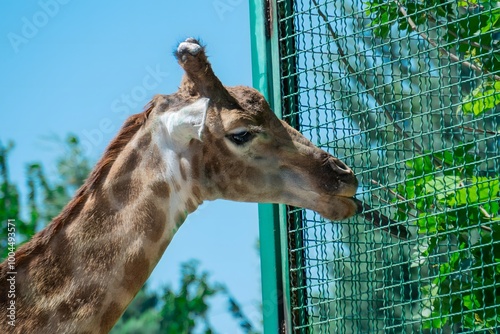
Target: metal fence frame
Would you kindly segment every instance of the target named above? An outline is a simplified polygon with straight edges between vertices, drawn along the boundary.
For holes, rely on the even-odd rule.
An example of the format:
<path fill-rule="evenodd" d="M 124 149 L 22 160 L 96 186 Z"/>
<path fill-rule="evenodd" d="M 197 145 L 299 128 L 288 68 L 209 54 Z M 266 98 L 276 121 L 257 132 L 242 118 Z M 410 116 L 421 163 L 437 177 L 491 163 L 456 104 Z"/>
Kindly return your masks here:
<path fill-rule="evenodd" d="M 389 237 L 371 222 L 356 218 L 336 224 L 324 221 L 311 212 L 279 205 L 259 204 L 264 333 L 500 333 L 485 317 L 493 312 L 500 323 L 500 281 L 488 281 L 486 270 L 500 270 L 499 240 L 492 237 L 490 243 L 483 241 L 482 233 L 495 233 L 495 220 L 482 219 L 478 226 L 462 226 L 451 218 L 444 218 L 446 226 L 456 224 L 456 230 L 436 229 L 436 236 L 424 233 L 442 215 L 432 207 L 444 197 L 463 191 L 469 196 L 472 183 L 460 186 L 445 183 L 454 177 L 455 166 L 443 164 L 432 171 L 433 190 L 422 197 L 432 197 L 420 216 L 412 217 L 415 211 L 412 205 L 423 198 L 404 198 L 401 188 L 419 180 L 420 176 L 410 172 L 410 165 L 448 159 L 446 155 L 451 150 L 458 156 L 472 149 L 479 160 L 464 160 L 477 175 L 488 175 L 493 181 L 474 179 L 478 188 L 496 181 L 500 168 L 500 143 L 498 110 L 480 115 L 475 120 L 459 115 L 460 108 L 475 108 L 483 102 L 477 95 L 471 100 L 480 102 L 475 107 L 463 97 L 474 92 L 474 85 L 488 76 L 498 76 L 496 71 L 467 76 L 458 64 L 466 62 L 433 42 L 431 34 L 444 41 L 438 30 L 440 22 L 435 22 L 436 28 L 414 33 L 413 38 L 424 39 L 429 48 L 410 51 L 426 54 L 428 58 L 446 56 L 446 60 L 428 70 L 445 73 L 447 81 L 437 82 L 427 78 L 413 88 L 403 87 L 423 73 L 408 76 L 400 67 L 421 69 L 418 65 L 400 65 L 406 61 L 410 64 L 412 55 L 400 53 L 383 63 L 376 63 L 393 44 L 411 43 L 403 35 L 391 32 L 394 26 L 426 14 L 417 0 L 404 7 L 397 1 L 370 1 L 381 8 L 387 5 L 398 6 L 405 20 L 389 17 L 389 31 L 381 32 L 383 24 L 369 26 L 361 33 L 345 26 L 350 19 L 343 8 L 327 11 L 334 3 L 340 7 L 357 1 L 279 0 L 250 0 L 252 43 L 253 83 L 264 95 L 277 115 L 302 132 L 318 145 L 341 154 L 360 176 L 363 184 L 358 196 L 377 209 L 403 222 L 414 234 L 411 240 L 403 241 Z M 366 129 L 359 128 L 360 136 L 391 137 L 382 139 L 379 147 L 348 146 L 347 140 L 355 141 L 351 121 L 338 113 L 324 113 L 329 108 L 340 109 L 354 99 L 360 99 L 374 119 L 364 119 L 361 112 L 354 115 L 361 121 L 382 122 Z M 456 308 L 457 299 L 475 297 L 461 292 L 473 270 L 483 270 L 483 281 L 470 286 L 470 290 L 482 298 L 483 309 Z M 351 58 L 358 45 L 347 45 L 356 39 L 372 38 L 377 28 L 377 34 L 389 34 L 376 48 L 359 50 L 359 60 Z M 485 207 L 498 216 L 498 192 L 479 201 L 478 208 Z M 433 254 L 415 259 L 415 247 L 438 241 Z M 464 253 L 481 252 L 480 257 L 488 256 L 486 249 L 492 251 L 493 263 L 471 264 L 474 258 Z M 328 102 L 308 91 L 333 89 L 335 83 L 340 89 Z M 439 280 L 450 282 L 449 292 L 442 288 L 435 294 L 422 292 L 426 286 L 437 289 Z M 484 55 L 469 54 L 467 69 L 474 73 L 475 60 L 482 62 Z M 324 80 L 309 85 L 307 71 L 321 72 Z M 458 271 L 441 272 L 459 257 L 464 263 Z M 396 69 L 371 78 L 365 71 L 374 73 L 385 65 Z M 347 139 L 324 136 L 333 127 L 334 132 L 345 131 Z M 469 248 L 462 250 L 452 238 L 463 235 Z M 301 15 L 310 15 L 312 7 L 316 13 L 297 30 Z M 450 309 L 435 314 L 437 298 Z M 471 137 L 478 147 L 473 149 L 458 140 Z M 473 35 L 462 40 L 470 47 L 479 44 Z M 427 110 L 438 100 L 437 119 Z M 446 207 L 445 214 L 458 216 L 459 208 Z M 427 112 L 412 112 L 416 100 Z M 479 17 L 477 12 L 463 17 L 471 22 Z M 441 121 L 436 128 L 426 128 L 426 122 Z M 476 322 L 468 325 L 463 324 L 466 314 Z M 305 36 L 300 51 L 296 44 L 301 35 Z M 331 21 L 343 32 L 342 36 L 330 26 Z M 478 211 L 467 203 L 465 213 Z M 494 23 L 493 34 L 500 35 L 500 28 Z M 484 294 L 496 291 L 488 303 Z M 447 136 L 457 136 L 458 142 L 445 140 Z M 369 151 L 381 149 L 381 158 Z M 471 129 L 482 120 L 482 129 Z M 491 53 L 498 52 L 497 46 L 491 44 Z M 481 5 L 487 1 L 463 2 Z M 457 5 L 452 1 L 441 1 L 446 5 Z M 448 319 L 444 325 L 435 325 L 443 319 Z M 500 17 L 496 8 L 489 13 Z M 371 55 L 373 67 L 366 66 Z M 301 56 L 307 52 L 321 55 Z M 358 10 L 358 20 L 365 19 Z M 488 130 L 486 122 L 496 128 Z M 307 26 L 314 18 L 316 25 Z M 310 110 L 318 107 L 317 115 Z M 348 287 L 353 291 L 339 291 Z M 452 287 L 458 281 L 460 288 Z M 333 249 L 334 255 L 325 254 Z"/>

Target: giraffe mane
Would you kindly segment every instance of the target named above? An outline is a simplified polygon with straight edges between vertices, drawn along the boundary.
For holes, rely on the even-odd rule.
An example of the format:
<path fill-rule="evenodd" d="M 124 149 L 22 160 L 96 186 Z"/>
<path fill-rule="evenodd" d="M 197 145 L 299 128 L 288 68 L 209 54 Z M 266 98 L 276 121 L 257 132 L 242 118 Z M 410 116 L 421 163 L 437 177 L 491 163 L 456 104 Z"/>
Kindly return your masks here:
<path fill-rule="evenodd" d="M 28 256 L 35 251 L 42 251 L 48 243 L 50 239 L 70 221 L 73 216 L 79 214 L 90 195 L 108 174 L 113 164 L 122 150 L 145 123 L 149 117 L 156 103 L 156 98 L 153 98 L 145 107 L 143 112 L 129 116 L 114 139 L 110 143 L 107 147 L 102 157 L 96 165 L 82 186 L 79 188 L 74 196 L 58 215 L 41 231 L 35 235 L 32 239 L 20 247 L 16 252 L 16 266 L 18 266 L 27 259 Z M 6 260 L 0 266 L 0 277 L 7 273 Z"/>

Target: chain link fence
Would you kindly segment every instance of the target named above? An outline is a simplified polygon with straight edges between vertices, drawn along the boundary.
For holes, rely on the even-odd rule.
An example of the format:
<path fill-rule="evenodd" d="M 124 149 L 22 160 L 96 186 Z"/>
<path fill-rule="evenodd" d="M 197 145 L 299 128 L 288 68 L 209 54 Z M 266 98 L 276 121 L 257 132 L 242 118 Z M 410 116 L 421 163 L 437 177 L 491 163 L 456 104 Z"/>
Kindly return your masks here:
<path fill-rule="evenodd" d="M 413 235 L 407 240 L 400 240 L 375 227 L 372 222 L 356 217 L 340 222 L 327 221 L 311 211 L 287 207 L 282 224 L 286 225 L 286 240 L 282 244 L 288 275 L 285 279 L 289 311 L 284 317 L 293 333 L 500 333 L 500 198 L 500 112 L 500 2 L 478 0 L 460 1 L 310 0 L 280 0 L 269 3 L 266 11 L 269 38 L 275 45 L 279 83 L 270 100 L 279 101 L 282 118 L 298 129 L 320 147 L 345 161 L 356 172 L 360 185 L 357 197 L 376 210 L 405 225 Z"/>

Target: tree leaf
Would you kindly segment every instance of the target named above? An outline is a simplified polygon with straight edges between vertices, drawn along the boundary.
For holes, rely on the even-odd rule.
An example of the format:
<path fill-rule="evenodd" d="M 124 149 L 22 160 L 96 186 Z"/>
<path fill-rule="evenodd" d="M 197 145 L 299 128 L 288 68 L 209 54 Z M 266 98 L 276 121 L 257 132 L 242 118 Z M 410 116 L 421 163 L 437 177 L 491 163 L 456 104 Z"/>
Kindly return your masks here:
<path fill-rule="evenodd" d="M 480 115 L 496 107 L 500 102 L 500 81 L 488 81 L 484 82 L 470 94 L 463 99 L 462 105 L 458 108 L 458 112 L 462 112 L 465 114 L 473 114 L 476 116 Z"/>

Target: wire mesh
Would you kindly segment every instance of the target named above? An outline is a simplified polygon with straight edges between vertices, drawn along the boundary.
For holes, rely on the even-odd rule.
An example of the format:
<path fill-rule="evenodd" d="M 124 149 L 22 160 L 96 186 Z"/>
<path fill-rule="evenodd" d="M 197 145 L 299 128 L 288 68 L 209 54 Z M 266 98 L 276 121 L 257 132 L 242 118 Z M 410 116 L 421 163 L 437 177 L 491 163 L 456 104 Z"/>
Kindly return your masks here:
<path fill-rule="evenodd" d="M 413 235 L 409 240 L 397 240 L 358 216 L 342 222 L 326 221 L 313 211 L 287 207 L 288 253 L 293 333 L 500 333 L 500 257 L 499 200 L 500 156 L 499 115 L 497 106 L 500 102 L 500 57 L 498 46 L 500 38 L 500 16 L 497 3 L 489 1 L 443 1 L 277 0 L 277 10 L 281 93 L 283 118 L 322 148 L 345 161 L 356 172 L 360 185 L 357 196 L 376 210 L 406 225 Z"/>

